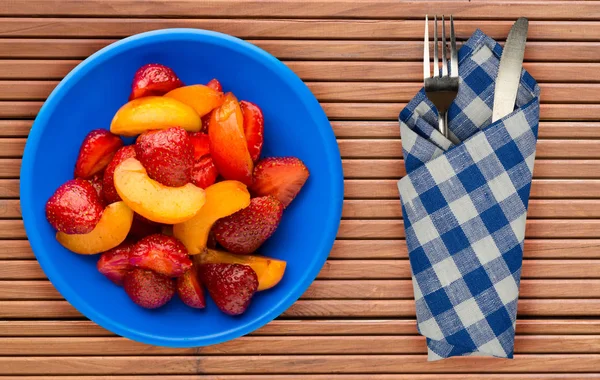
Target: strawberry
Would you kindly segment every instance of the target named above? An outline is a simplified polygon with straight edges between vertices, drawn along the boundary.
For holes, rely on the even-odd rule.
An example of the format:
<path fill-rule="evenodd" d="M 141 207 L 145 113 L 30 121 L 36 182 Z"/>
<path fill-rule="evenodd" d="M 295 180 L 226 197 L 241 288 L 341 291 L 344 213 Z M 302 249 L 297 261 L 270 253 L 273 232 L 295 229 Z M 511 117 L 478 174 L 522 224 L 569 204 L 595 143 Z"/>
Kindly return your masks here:
<path fill-rule="evenodd" d="M 177 292 L 182 301 L 187 305 L 191 307 L 201 309 L 206 306 L 203 288 L 198 278 L 197 266 L 192 266 L 188 271 L 177 279 L 176 288 L 177 286 Z"/>
<path fill-rule="evenodd" d="M 115 188 L 114 183 L 114 172 L 117 166 L 122 162 L 129 158 L 135 158 L 135 149 L 133 145 L 129 145 L 121 148 L 117 151 L 112 159 L 106 168 L 103 177 L 103 190 L 105 199 L 109 203 L 113 203 L 121 200 L 121 198 L 118 194 Z"/>
<path fill-rule="evenodd" d="M 199 267 L 199 273 L 201 281 L 206 287 L 210 295 L 220 310 L 229 315 L 239 315 L 245 312 L 248 307 L 253 296 L 257 290 L 258 286 L 258 279 L 256 273 L 250 266 L 239 264 L 201 264 Z"/>
<path fill-rule="evenodd" d="M 128 100 L 134 100 L 134 99 L 146 96 L 158 96 L 163 95 L 176 88 L 183 86 L 182 82 L 177 76 L 172 69 L 163 65 L 154 63 L 141 66 L 136 72 L 132 84 L 132 91 Z"/>
<path fill-rule="evenodd" d="M 47 201 L 45 210 L 47 219 L 52 226 L 59 231 L 69 234 L 85 234 L 91 232 L 99 221 L 104 208 L 94 187 L 89 181 L 82 179 L 76 179 L 68 181 L 59 187 L 53 195 Z"/>
<path fill-rule="evenodd" d="M 104 275 L 114 283 L 121 286 L 123 282 L 123 278 L 130 269 L 129 258 L 133 245 L 129 243 L 122 243 L 122 244 L 108 251 L 103 253 L 97 263 L 97 270 Z"/>
<path fill-rule="evenodd" d="M 273 195 L 283 204 L 285 209 L 296 196 L 303 186 L 309 176 L 309 172 L 307 168 L 301 160 L 295 157 L 274 157 L 270 158 L 266 158 L 258 162 L 254 170 L 254 180 L 250 188 L 251 193 L 255 196 Z"/>
<path fill-rule="evenodd" d="M 270 195 L 252 199 L 249 206 L 227 217 L 218 220 L 213 227 L 216 239 L 224 248 L 233 253 L 240 254 L 249 254 L 254 252 L 274 233 L 278 226 L 283 213 L 283 204 L 274 197 Z"/>
<path fill-rule="evenodd" d="M 138 240 L 151 235 L 159 233 L 162 231 L 162 226 L 156 223 L 147 220 L 147 219 L 136 213 L 134 216 L 133 220 L 128 236 L 136 240 Z"/>
<path fill-rule="evenodd" d="M 76 178 L 84 178 L 86 179 L 103 170 L 109 163 L 117 150 L 123 146 L 123 142 L 119 136 L 113 134 L 109 131 L 104 129 L 97 129 L 90 132 L 85 138 L 80 148 L 79 154 L 76 162 L 74 174 Z"/>
<path fill-rule="evenodd" d="M 221 83 L 215 78 L 214 78 L 208 82 L 206 86 L 209 87 L 214 90 L 219 92 L 223 92 L 223 89 Z"/>
<path fill-rule="evenodd" d="M 210 155 L 206 155 L 201 158 L 197 160 L 194 164 L 192 171 L 191 182 L 196 186 L 205 189 L 209 186 L 215 183 L 219 173 Z"/>
<path fill-rule="evenodd" d="M 255 104 L 244 100 L 239 103 L 243 114 L 243 120 L 244 133 L 247 141 L 248 149 L 253 161 L 255 162 L 259 159 L 262 149 L 264 137 L 264 117 L 261 109 Z"/>
<path fill-rule="evenodd" d="M 133 247 L 130 258 L 130 264 L 135 267 L 151 270 L 170 277 L 177 277 L 183 274 L 191 268 L 192 262 L 189 257 L 186 247 L 176 238 L 160 234 L 153 234 L 142 239 Z"/>
<path fill-rule="evenodd" d="M 197 160 L 205 155 L 210 154 L 210 147 L 209 143 L 210 143 L 209 137 L 206 133 L 198 132 L 189 133 L 190 141 L 194 148 L 194 159 Z"/>
<path fill-rule="evenodd" d="M 104 172 L 100 172 L 93 175 L 90 179 L 89 177 L 88 181 L 94 188 L 103 206 L 107 205 L 106 204 L 106 201 L 104 196 L 103 187 L 103 180 Z"/>
<path fill-rule="evenodd" d="M 135 145 L 135 149 L 136 157 L 146 169 L 149 177 L 167 186 L 178 187 L 183 186 L 190 182 L 191 174 L 194 161 L 194 147 L 190 141 L 188 133 L 182 127 L 174 127 L 162 130 L 151 130 L 139 136 Z"/>
<path fill-rule="evenodd" d="M 206 115 L 201 118 L 202 125 L 201 128 L 201 132 L 207 134 L 209 129 L 210 122 L 211 116 L 212 118 L 213 110 Z"/>
<path fill-rule="evenodd" d="M 125 291 L 134 303 L 144 308 L 151 309 L 159 308 L 171 300 L 175 293 L 175 281 L 166 276 L 147 270 L 135 268 L 127 273 L 123 279 L 123 286 Z"/>

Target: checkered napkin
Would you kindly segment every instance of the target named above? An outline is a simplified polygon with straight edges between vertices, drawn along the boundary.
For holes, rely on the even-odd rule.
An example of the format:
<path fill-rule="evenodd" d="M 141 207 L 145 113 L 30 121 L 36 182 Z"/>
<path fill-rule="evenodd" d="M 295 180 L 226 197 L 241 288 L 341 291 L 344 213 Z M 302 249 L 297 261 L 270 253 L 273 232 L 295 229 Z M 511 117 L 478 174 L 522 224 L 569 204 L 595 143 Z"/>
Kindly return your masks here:
<path fill-rule="evenodd" d="M 527 209 L 534 163 L 539 117 L 539 88 L 535 80 L 523 69 L 515 111 L 495 123 L 491 123 L 494 88 L 502 47 L 478 29 L 459 52 L 459 66 L 460 82 L 458 95 L 448 112 L 450 141 L 437 131 L 437 112 L 422 89 L 399 115 L 404 158 L 407 175 L 398 182 L 412 274 L 419 332 L 427 338 L 429 361 L 453 356 L 476 355 L 512 358 Z"/>

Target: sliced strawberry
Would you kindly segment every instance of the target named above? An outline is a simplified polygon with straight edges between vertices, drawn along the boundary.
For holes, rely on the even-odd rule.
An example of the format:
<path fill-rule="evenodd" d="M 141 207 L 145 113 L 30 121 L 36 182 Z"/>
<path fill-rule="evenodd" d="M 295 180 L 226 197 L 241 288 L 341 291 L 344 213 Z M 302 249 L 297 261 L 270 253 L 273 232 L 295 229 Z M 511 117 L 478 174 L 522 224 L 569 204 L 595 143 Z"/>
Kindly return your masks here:
<path fill-rule="evenodd" d="M 248 149 L 253 161 L 255 162 L 259 159 L 262 149 L 264 138 L 264 117 L 261 109 L 255 104 L 244 100 L 240 102 L 240 107 L 242 111 L 244 122 L 243 121 L 244 129 L 244 133 L 247 141 Z"/>
<path fill-rule="evenodd" d="M 45 210 L 47 219 L 52 226 L 59 231 L 69 234 L 85 234 L 91 232 L 99 221 L 104 209 L 103 205 L 95 189 L 89 181 L 82 179 L 75 179 L 68 181 L 59 187 L 53 195 L 47 201 Z"/>
<path fill-rule="evenodd" d="M 258 279 L 256 273 L 250 266 L 238 264 L 200 264 L 199 269 L 200 279 L 207 289 L 218 308 L 223 312 L 230 315 L 239 315 L 245 312 L 250 303 L 251 299 L 258 289 Z"/>
<path fill-rule="evenodd" d="M 74 174 L 76 178 L 82 178 L 87 179 L 106 168 L 117 150 L 123 146 L 123 142 L 119 136 L 113 134 L 107 130 L 103 129 L 98 129 L 90 132 L 85 138 L 80 148 L 78 158 L 76 162 Z"/>
<path fill-rule="evenodd" d="M 169 302 L 175 294 L 175 281 L 168 277 L 148 270 L 135 268 L 127 273 L 123 279 L 124 290 L 133 301 L 133 302 L 142 307 L 149 309 L 159 308 Z"/>
<path fill-rule="evenodd" d="M 154 234 L 141 239 L 133 248 L 130 258 L 130 263 L 132 266 L 146 269 L 171 277 L 177 277 L 189 270 L 192 264 L 185 246 L 176 238 L 160 234 Z"/>
<path fill-rule="evenodd" d="M 129 237 L 135 240 L 138 240 L 154 234 L 161 233 L 162 229 L 162 225 L 150 221 L 138 214 L 134 214 L 134 217 L 128 236 Z"/>
<path fill-rule="evenodd" d="M 194 159 L 196 160 L 200 159 L 204 155 L 210 154 L 210 142 L 208 134 L 200 132 L 189 133 L 190 141 L 194 148 Z"/>
<path fill-rule="evenodd" d="M 207 87 L 209 87 L 219 92 L 223 92 L 223 89 L 221 83 L 215 78 L 214 78 L 207 83 Z"/>
<path fill-rule="evenodd" d="M 281 202 L 271 195 L 251 199 L 249 206 L 227 217 L 218 220 L 213 227 L 216 239 L 224 248 L 233 253 L 240 254 L 249 254 L 254 252 L 274 233 L 278 226 L 282 216 L 284 207 Z"/>
<path fill-rule="evenodd" d="M 163 65 L 154 63 L 141 66 L 136 72 L 132 84 L 132 91 L 129 98 L 131 100 L 146 96 L 158 96 L 163 95 L 176 88 L 183 86 L 183 84 L 172 69 Z"/>
<path fill-rule="evenodd" d="M 291 203 L 303 186 L 309 176 L 309 172 L 307 168 L 301 160 L 295 157 L 273 157 L 271 158 L 266 158 L 258 162 L 254 170 L 254 181 L 250 188 L 251 193 L 255 196 L 273 195 L 286 207 Z"/>
<path fill-rule="evenodd" d="M 122 244 L 108 251 L 103 253 L 97 263 L 97 270 L 104 275 L 114 283 L 121 286 L 123 282 L 123 278 L 127 273 L 132 268 L 129 263 L 129 259 L 133 244 L 127 243 L 122 243 Z"/>
<path fill-rule="evenodd" d="M 89 177 L 88 181 L 94 188 L 103 206 L 106 206 L 106 201 L 104 196 L 103 185 L 103 180 L 104 172 L 98 172 L 90 178 Z"/>
<path fill-rule="evenodd" d="M 167 186 L 178 187 L 183 186 L 190 182 L 192 169 L 194 162 L 194 148 L 191 142 L 188 134 L 182 127 L 174 127 L 162 130 L 155 130 L 149 131 L 139 136 L 135 145 L 136 158 L 140 161 L 147 171 L 149 177 Z"/>
<path fill-rule="evenodd" d="M 215 183 L 219 173 L 210 155 L 206 155 L 196 161 L 192 170 L 191 182 L 196 186 L 205 189 L 209 186 Z"/>
<path fill-rule="evenodd" d="M 177 292 L 182 301 L 187 305 L 193 308 L 203 309 L 206 306 L 203 288 L 198 277 L 197 266 L 193 266 L 188 271 L 177 279 Z"/>
<path fill-rule="evenodd" d="M 135 158 L 135 149 L 133 145 L 129 145 L 121 148 L 117 151 L 105 170 L 103 177 L 103 190 L 105 199 L 108 203 L 112 203 L 120 201 L 121 199 L 116 190 L 114 184 L 114 172 L 117 166 L 123 161 L 129 158 Z"/>

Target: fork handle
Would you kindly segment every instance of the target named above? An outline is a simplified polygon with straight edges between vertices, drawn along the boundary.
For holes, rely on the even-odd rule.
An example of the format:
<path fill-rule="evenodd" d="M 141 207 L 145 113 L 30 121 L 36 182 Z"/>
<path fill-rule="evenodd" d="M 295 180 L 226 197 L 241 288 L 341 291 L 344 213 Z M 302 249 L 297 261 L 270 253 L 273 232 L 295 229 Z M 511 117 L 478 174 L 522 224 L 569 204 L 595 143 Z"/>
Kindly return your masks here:
<path fill-rule="evenodd" d="M 448 127 L 447 112 L 443 112 L 438 118 L 439 130 L 443 135 L 444 137 L 449 138 Z"/>

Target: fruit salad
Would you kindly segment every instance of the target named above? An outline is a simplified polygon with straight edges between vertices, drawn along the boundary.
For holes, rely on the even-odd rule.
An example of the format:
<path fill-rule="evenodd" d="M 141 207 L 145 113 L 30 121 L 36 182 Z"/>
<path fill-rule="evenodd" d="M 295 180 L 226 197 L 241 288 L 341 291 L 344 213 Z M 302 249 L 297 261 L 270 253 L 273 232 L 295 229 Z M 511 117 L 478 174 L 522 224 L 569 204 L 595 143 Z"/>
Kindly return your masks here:
<path fill-rule="evenodd" d="M 246 312 L 255 294 L 275 287 L 284 276 L 287 262 L 259 255 L 260 247 L 276 230 L 288 207 L 308 180 L 310 170 L 296 157 L 261 157 L 264 138 L 264 119 L 261 107 L 247 100 L 240 100 L 231 92 L 225 92 L 216 78 L 205 84 L 185 84 L 171 68 L 158 64 L 148 64 L 138 69 L 134 76 L 129 101 L 117 111 L 107 129 L 93 130 L 83 139 L 75 165 L 73 178 L 61 185 L 46 203 L 46 219 L 56 231 L 56 240 L 67 249 L 77 254 L 98 255 L 97 269 L 107 280 L 122 288 L 135 304 L 148 309 L 161 308 L 177 295 L 185 305 L 195 309 L 205 309 L 208 295 L 223 313 L 234 316 Z M 134 144 L 125 145 L 122 137 L 136 137 Z"/>

